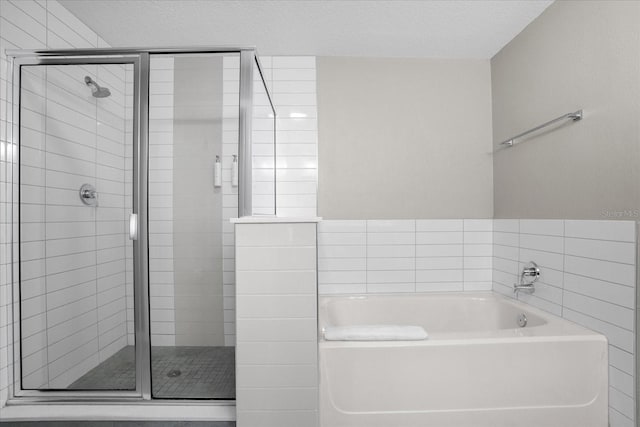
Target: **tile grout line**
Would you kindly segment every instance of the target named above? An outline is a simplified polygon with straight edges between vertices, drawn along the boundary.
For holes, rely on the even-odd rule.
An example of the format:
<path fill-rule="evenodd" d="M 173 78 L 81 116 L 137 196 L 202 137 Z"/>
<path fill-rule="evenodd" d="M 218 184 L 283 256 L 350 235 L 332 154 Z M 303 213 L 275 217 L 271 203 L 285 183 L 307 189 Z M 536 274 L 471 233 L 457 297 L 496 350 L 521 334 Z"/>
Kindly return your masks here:
<path fill-rule="evenodd" d="M 413 222 L 413 293 L 418 292 L 418 221 L 420 220 L 414 219 Z"/>
<path fill-rule="evenodd" d="M 562 242 L 563 246 L 562 249 L 563 253 L 562 260 L 562 283 L 561 290 L 562 288 L 561 299 L 561 317 L 564 318 L 565 305 L 564 304 L 565 290 L 564 285 L 566 270 L 566 223 L 563 219 L 562 223 L 563 225 L 563 238 Z"/>
<path fill-rule="evenodd" d="M 462 292 L 466 291 L 467 286 L 465 278 L 466 262 L 466 255 L 468 251 L 466 245 L 466 226 L 467 226 L 466 222 L 463 218 L 462 221 L 462 247 L 463 251 L 462 262 Z"/>
<path fill-rule="evenodd" d="M 519 272 L 520 268 L 521 246 L 521 220 L 517 218 L 518 234 L 518 253 L 516 263 L 517 266 L 515 274 L 515 278 L 516 284 L 518 279 L 520 271 Z M 516 292 L 515 297 L 516 300 L 520 300 L 519 296 Z"/>
<path fill-rule="evenodd" d="M 47 363 L 50 359 L 49 350 L 49 304 L 48 299 L 46 296 L 48 293 L 49 275 L 47 271 L 47 263 L 45 259 L 44 264 L 44 281 L 45 295 L 44 299 L 45 305 L 45 314 L 44 318 L 45 322 L 44 326 L 46 341 L 47 339 L 46 351 Z M 45 82 L 44 111 L 45 117 L 48 117 L 48 102 L 46 102 L 48 95 L 48 85 Z M 47 257 L 46 239 L 47 223 L 46 208 L 44 210 L 44 231 L 45 235 L 44 252 L 45 258 Z M 45 149 L 46 151 L 47 139 L 46 137 L 48 129 L 47 122 L 45 119 L 43 127 L 44 131 L 44 141 Z M 45 177 L 44 187 L 45 187 L 44 204 L 46 207 L 48 197 L 47 184 L 46 175 Z M 46 386 L 49 387 L 52 379 L 50 371 L 47 366 L 47 381 Z M 47 156 L 45 155 L 43 159 L 43 170 L 42 175 L 47 169 Z M 47 67 L 44 67 L 44 82 L 48 81 L 47 74 Z M 46 15 L 46 21 L 48 25 L 48 2 L 47 0 Z M 46 36 L 48 41 L 48 26 L 47 26 Z M 21 375 L 23 360 L 21 360 Z M 19 353 L 22 355 L 22 346 Z M 21 326 L 21 334 L 22 332 L 22 324 Z"/>
<path fill-rule="evenodd" d="M 365 239 L 365 293 L 368 294 L 369 292 L 369 269 L 368 242 L 368 240 L 369 220 L 365 220 L 365 231 L 364 235 Z"/>

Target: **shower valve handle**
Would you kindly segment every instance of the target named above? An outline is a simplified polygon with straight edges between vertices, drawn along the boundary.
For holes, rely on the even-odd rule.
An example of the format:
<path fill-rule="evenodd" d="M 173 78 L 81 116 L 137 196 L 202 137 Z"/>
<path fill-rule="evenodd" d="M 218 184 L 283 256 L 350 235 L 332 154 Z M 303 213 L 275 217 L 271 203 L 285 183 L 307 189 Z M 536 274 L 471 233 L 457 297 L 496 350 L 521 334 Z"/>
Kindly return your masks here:
<path fill-rule="evenodd" d="M 80 189 L 79 192 L 80 199 L 85 205 L 97 207 L 98 205 L 98 194 L 94 186 L 90 184 L 83 184 Z"/>

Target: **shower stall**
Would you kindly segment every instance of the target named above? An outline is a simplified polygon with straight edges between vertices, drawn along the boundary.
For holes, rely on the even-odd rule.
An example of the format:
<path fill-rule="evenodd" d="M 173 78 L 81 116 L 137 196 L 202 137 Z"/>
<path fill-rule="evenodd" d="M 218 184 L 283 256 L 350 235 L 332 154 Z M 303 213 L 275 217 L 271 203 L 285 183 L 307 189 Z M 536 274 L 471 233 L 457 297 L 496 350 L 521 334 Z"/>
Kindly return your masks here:
<path fill-rule="evenodd" d="M 252 48 L 200 48 L 196 49 L 107 49 L 7 52 L 12 59 L 11 138 L 7 150 L 9 202 L 7 210 L 11 233 L 13 320 L 13 398 L 34 401 L 97 399 L 125 399 L 142 402 L 157 399 L 218 400 L 231 403 L 235 397 L 235 320 L 233 228 L 229 218 L 256 215 L 275 215 L 275 111 L 258 57 Z"/>

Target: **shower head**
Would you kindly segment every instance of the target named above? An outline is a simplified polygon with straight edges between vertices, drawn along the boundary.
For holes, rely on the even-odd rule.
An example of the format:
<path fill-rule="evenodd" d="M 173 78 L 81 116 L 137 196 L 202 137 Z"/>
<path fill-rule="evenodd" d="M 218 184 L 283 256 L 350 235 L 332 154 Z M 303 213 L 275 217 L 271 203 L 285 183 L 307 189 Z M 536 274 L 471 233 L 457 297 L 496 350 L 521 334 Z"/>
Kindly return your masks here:
<path fill-rule="evenodd" d="M 84 80 L 86 85 L 90 87 L 92 92 L 92 95 L 97 98 L 104 98 L 110 96 L 111 94 L 109 89 L 99 86 L 91 77 L 87 76 L 85 76 Z"/>

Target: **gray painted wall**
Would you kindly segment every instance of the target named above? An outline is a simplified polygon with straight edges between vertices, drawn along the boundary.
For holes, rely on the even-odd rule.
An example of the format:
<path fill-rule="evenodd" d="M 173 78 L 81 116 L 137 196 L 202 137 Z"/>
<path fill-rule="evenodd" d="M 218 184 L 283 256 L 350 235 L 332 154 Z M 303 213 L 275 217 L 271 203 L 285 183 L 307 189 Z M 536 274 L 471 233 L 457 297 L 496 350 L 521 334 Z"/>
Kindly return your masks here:
<path fill-rule="evenodd" d="M 570 2 L 558 1 L 551 6 L 491 60 L 494 139 L 496 143 L 557 116 L 581 108 L 585 109 L 584 119 L 538 135 L 515 147 L 497 152 L 494 157 L 494 212 L 496 218 L 637 219 L 640 207 L 640 25 L 640 2 L 592 1 Z"/>
<path fill-rule="evenodd" d="M 492 218 L 491 97 L 491 83 L 489 60 L 385 59 L 317 57 L 317 72 L 319 144 L 318 214 L 326 219 L 488 218 Z"/>

